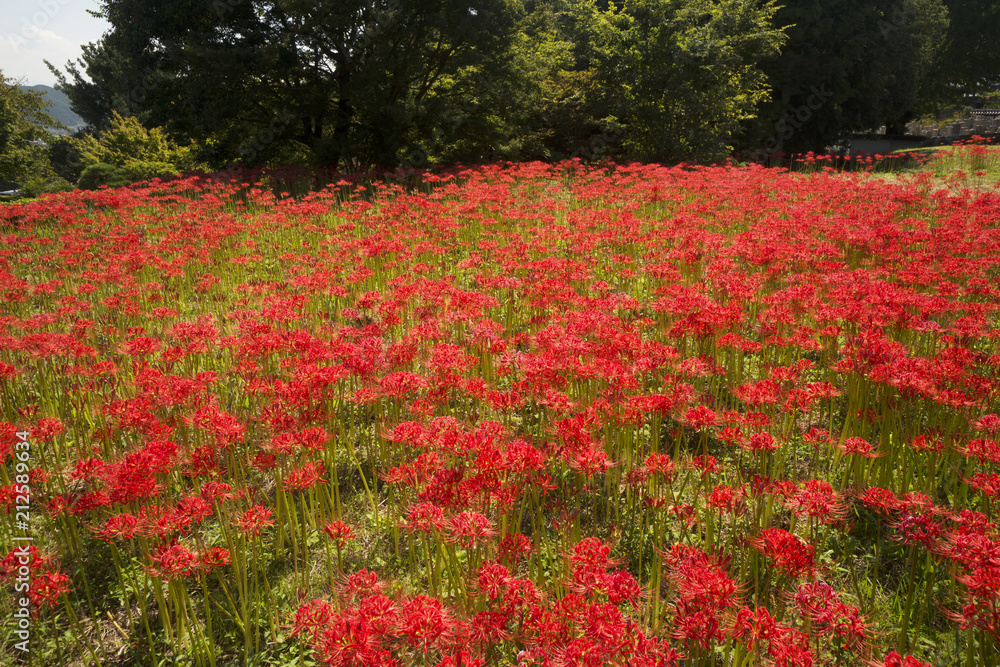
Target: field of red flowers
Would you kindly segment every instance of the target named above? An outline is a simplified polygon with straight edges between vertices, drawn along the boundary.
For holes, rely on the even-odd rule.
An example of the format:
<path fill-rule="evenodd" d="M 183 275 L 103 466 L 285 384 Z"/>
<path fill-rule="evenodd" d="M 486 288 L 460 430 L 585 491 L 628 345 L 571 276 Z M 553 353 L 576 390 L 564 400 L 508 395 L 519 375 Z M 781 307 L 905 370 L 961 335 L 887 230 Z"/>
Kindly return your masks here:
<path fill-rule="evenodd" d="M 932 188 L 925 177 L 891 183 L 856 175 L 746 167 L 583 166 L 579 164 L 487 166 L 426 177 L 420 187 L 344 180 L 305 197 L 290 197 L 252 181 L 194 178 L 127 189 L 69 193 L 2 210 L 0 261 L 0 548 L 0 664 L 61 665 L 647 666 L 1000 665 L 1000 538 L 994 514 L 1000 483 L 1000 196 L 991 192 Z"/>

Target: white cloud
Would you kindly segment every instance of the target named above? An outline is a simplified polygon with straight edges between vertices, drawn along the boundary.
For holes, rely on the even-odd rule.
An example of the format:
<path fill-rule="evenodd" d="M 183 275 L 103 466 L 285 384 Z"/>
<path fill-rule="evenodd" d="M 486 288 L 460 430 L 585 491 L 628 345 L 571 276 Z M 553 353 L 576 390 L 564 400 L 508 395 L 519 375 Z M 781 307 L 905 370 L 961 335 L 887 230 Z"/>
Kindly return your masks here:
<path fill-rule="evenodd" d="M 0 36 L 0 67 L 6 77 L 16 79 L 25 78 L 29 84 L 46 83 L 50 85 L 55 81 L 42 60 L 48 60 L 58 67 L 63 66 L 67 60 L 74 60 L 81 55 L 81 46 L 47 29 L 38 27 L 28 22 L 15 31 Z"/>

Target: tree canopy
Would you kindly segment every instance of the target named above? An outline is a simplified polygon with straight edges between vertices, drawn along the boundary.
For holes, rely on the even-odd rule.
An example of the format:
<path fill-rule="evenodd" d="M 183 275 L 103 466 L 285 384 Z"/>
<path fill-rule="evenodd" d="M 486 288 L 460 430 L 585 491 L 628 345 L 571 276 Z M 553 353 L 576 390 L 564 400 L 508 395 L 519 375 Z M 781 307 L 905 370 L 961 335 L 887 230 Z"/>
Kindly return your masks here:
<path fill-rule="evenodd" d="M 940 0 L 785 0 L 774 18 L 777 24 L 784 27 L 789 40 L 780 53 L 761 62 L 772 90 L 771 100 L 761 107 L 759 119 L 749 125 L 744 147 L 791 152 L 825 149 L 850 133 L 908 121 L 920 101 L 920 85 L 934 65 L 948 25 L 947 11 Z"/>
<path fill-rule="evenodd" d="M 995 0 L 941 0 L 947 9 L 950 20 L 935 66 L 929 73 L 924 88 L 924 96 L 930 105 L 953 103 L 968 95 L 984 91 L 996 90 L 1000 83 L 1000 27 L 1000 4 Z"/>
<path fill-rule="evenodd" d="M 49 104 L 40 93 L 19 87 L 16 81 L 8 79 L 0 71 L 0 179 L 20 183 L 36 178 L 51 175 L 44 146 L 38 142 L 52 137 L 48 129 L 60 126 L 46 111 Z"/>
<path fill-rule="evenodd" d="M 736 149 L 752 152 L 822 150 L 854 132 L 883 126 L 897 130 L 914 115 L 1000 79 L 997 40 L 984 39 L 983 31 L 1000 24 L 1000 14 L 993 0 L 781 0 L 480 0 L 100 0 L 101 13 L 113 27 L 99 42 L 85 46 L 81 60 L 68 64 L 59 85 L 94 131 L 106 131 L 116 113 L 199 145 L 199 159 L 214 167 L 238 164 L 295 163 L 345 168 L 415 166 L 463 161 L 616 157 L 668 161 L 714 161 Z"/>
<path fill-rule="evenodd" d="M 61 84 L 79 113 L 96 129 L 105 129 L 114 110 L 200 142 L 214 162 L 306 161 L 342 167 L 461 160 L 552 158 L 595 154 L 599 143 L 618 146 L 632 156 L 666 159 L 709 159 L 721 156 L 740 121 L 752 115 L 766 88 L 755 61 L 778 50 L 782 35 L 768 24 L 774 5 L 744 0 L 628 0 L 621 6 L 589 0 L 368 0 L 309 2 L 298 0 L 103 0 L 101 11 L 113 28 L 100 42 L 87 46 L 80 63 L 70 65 Z"/>

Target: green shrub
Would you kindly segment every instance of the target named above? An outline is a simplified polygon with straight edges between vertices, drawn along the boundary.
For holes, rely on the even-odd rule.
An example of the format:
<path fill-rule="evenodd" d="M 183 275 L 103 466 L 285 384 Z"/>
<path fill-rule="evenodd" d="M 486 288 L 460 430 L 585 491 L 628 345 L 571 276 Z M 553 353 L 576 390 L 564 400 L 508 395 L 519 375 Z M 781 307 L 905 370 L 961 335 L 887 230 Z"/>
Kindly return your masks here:
<path fill-rule="evenodd" d="M 113 185 L 122 185 L 134 182 L 148 180 L 159 177 L 161 178 L 179 175 L 179 171 L 175 169 L 174 165 L 166 162 L 152 161 L 132 161 L 118 167 L 119 179 L 125 181 L 120 183 L 116 182 L 110 183 Z"/>
<path fill-rule="evenodd" d="M 88 166 L 83 170 L 76 185 L 81 189 L 92 190 L 96 189 L 102 185 L 110 185 L 122 176 L 121 171 L 118 167 L 105 163 L 98 163 Z"/>
<path fill-rule="evenodd" d="M 108 129 L 98 136 L 88 135 L 73 140 L 82 162 L 87 165 L 103 163 L 123 166 L 133 162 L 162 163 L 173 165 L 178 169 L 190 170 L 198 167 L 193 158 L 193 146 L 181 147 L 169 139 L 165 131 L 161 128 L 146 129 L 135 117 L 123 117 L 115 113 Z"/>
<path fill-rule="evenodd" d="M 49 161 L 56 175 L 70 182 L 77 182 L 85 166 L 81 153 L 77 146 L 78 138 L 67 136 L 55 136 L 48 144 L 47 149 Z"/>
<path fill-rule="evenodd" d="M 46 193 L 63 192 L 68 191 L 73 189 L 73 184 L 61 177 L 57 176 L 51 177 L 41 177 L 33 179 L 24 184 L 21 189 L 21 196 L 33 198 Z"/>

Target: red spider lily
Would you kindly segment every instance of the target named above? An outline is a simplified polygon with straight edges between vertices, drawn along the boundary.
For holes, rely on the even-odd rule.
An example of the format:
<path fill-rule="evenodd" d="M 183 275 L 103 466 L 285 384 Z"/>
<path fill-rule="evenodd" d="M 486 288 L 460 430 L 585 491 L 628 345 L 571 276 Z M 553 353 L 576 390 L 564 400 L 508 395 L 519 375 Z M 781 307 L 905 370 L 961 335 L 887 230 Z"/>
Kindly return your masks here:
<path fill-rule="evenodd" d="M 286 476 L 283 482 L 284 487 L 290 491 L 301 491 L 312 487 L 319 483 L 326 483 L 321 479 L 324 474 L 324 465 L 313 462 L 308 462 L 301 467 L 290 471 Z"/>
<path fill-rule="evenodd" d="M 895 531 L 893 538 L 907 545 L 918 544 L 928 549 L 935 549 L 944 530 L 931 514 L 907 511 L 901 514 L 892 524 Z"/>
<path fill-rule="evenodd" d="M 211 547 L 200 555 L 200 569 L 207 575 L 217 568 L 231 565 L 230 553 L 227 549 L 220 547 Z"/>
<path fill-rule="evenodd" d="M 985 465 L 988 463 L 1000 464 L 1000 445 L 995 441 L 982 438 L 978 438 L 970 441 L 966 447 L 961 451 L 968 457 L 976 458 L 980 464 Z"/>
<path fill-rule="evenodd" d="M 476 583 L 477 588 L 490 600 L 496 600 L 502 596 L 511 578 L 509 570 L 499 563 L 484 563 L 480 568 L 477 576 Z"/>
<path fill-rule="evenodd" d="M 272 455 L 289 455 L 294 453 L 298 445 L 298 438 L 296 433 L 283 433 L 275 436 L 268 447 Z"/>
<path fill-rule="evenodd" d="M 147 337 L 138 337 L 123 343 L 120 347 L 121 354 L 131 357 L 138 358 L 151 355 L 158 351 L 161 347 L 160 341 Z"/>
<path fill-rule="evenodd" d="M 989 521 L 988 517 L 980 512 L 964 509 L 956 515 L 951 515 L 949 518 L 957 524 L 955 534 L 960 536 L 969 535 L 985 536 L 990 534 L 997 527 L 993 523 Z"/>
<path fill-rule="evenodd" d="M 352 527 L 341 521 L 337 520 L 325 525 L 324 530 L 331 540 L 337 544 L 339 548 L 343 548 L 346 544 L 348 540 L 353 540 L 355 537 Z"/>
<path fill-rule="evenodd" d="M 607 575 L 603 582 L 608 600 L 613 604 L 620 604 L 626 602 L 636 605 L 640 602 L 640 598 L 644 598 L 646 594 L 640 586 L 638 581 L 629 572 L 623 571 L 617 571 Z"/>
<path fill-rule="evenodd" d="M 397 602 L 380 593 L 375 593 L 361 599 L 357 608 L 358 616 L 366 622 L 374 632 L 380 635 L 387 635 L 397 627 L 399 622 L 399 607 Z"/>
<path fill-rule="evenodd" d="M 713 612 L 702 610 L 687 612 L 678 609 L 671 636 L 681 641 L 686 645 L 695 645 L 702 651 L 711 650 L 713 646 L 724 641 L 722 627 L 718 618 Z"/>
<path fill-rule="evenodd" d="M 231 491 L 231 487 L 228 483 L 212 481 L 210 481 L 203 484 L 200 491 L 200 496 L 205 500 L 211 503 L 217 500 L 223 502 L 230 500 L 234 497 Z"/>
<path fill-rule="evenodd" d="M 649 455 L 645 462 L 645 467 L 651 473 L 656 474 L 669 481 L 673 478 L 675 471 L 675 466 L 669 455 L 663 454 L 658 454 L 654 453 Z"/>
<path fill-rule="evenodd" d="M 206 405 L 197 409 L 191 419 L 192 423 L 213 434 L 217 446 L 225 448 L 242 439 L 246 428 L 236 420 L 236 418 L 212 405 Z"/>
<path fill-rule="evenodd" d="M 811 667 L 814 663 L 814 658 L 809 646 L 809 636 L 792 628 L 786 628 L 771 644 L 769 648 L 769 655 L 776 667 Z"/>
<path fill-rule="evenodd" d="M 704 406 L 698 406 L 688 410 L 685 414 L 684 419 L 685 423 L 693 429 L 698 430 L 707 427 L 712 426 L 716 423 L 717 415 L 710 409 Z"/>
<path fill-rule="evenodd" d="M 319 631 L 329 623 L 334 614 L 333 608 L 330 604 L 317 600 L 298 607 L 295 614 L 291 636 L 295 637 L 305 634 L 309 636 L 310 643 L 316 643 Z"/>
<path fill-rule="evenodd" d="M 716 436 L 719 441 L 725 443 L 747 449 L 748 441 L 745 435 L 740 431 L 739 427 L 732 427 L 730 426 L 720 429 Z"/>
<path fill-rule="evenodd" d="M 532 548 L 531 542 L 527 536 L 520 534 L 508 534 L 501 541 L 498 548 L 498 559 L 512 566 L 516 565 L 522 558 L 531 552 Z"/>
<path fill-rule="evenodd" d="M 517 439 L 510 442 L 503 453 L 505 467 L 511 471 L 518 474 L 531 473 L 543 469 L 545 462 L 545 456 L 539 451 L 523 440 Z"/>
<path fill-rule="evenodd" d="M 780 528 L 764 529 L 758 537 L 750 540 L 750 544 L 763 555 L 773 560 L 778 568 L 793 578 L 812 571 L 814 567 L 815 548 L 811 545 L 804 543 L 796 536 Z"/>
<path fill-rule="evenodd" d="M 18 376 L 21 372 L 15 366 L 0 362 L 0 380 L 9 380 Z"/>
<path fill-rule="evenodd" d="M 273 515 L 273 511 L 267 507 L 255 505 L 244 512 L 234 523 L 247 537 L 260 537 L 262 530 L 266 527 L 274 526 Z"/>
<path fill-rule="evenodd" d="M 730 486 L 720 485 L 713 488 L 709 493 L 706 500 L 708 506 L 723 513 L 736 514 L 742 514 L 746 509 L 745 499 L 746 495 L 745 488 L 733 489 Z"/>
<path fill-rule="evenodd" d="M 863 504 L 868 506 L 883 514 L 890 514 L 902 510 L 906 505 L 898 499 L 894 493 L 886 489 L 871 487 L 862 494 L 858 496 L 858 500 Z"/>
<path fill-rule="evenodd" d="M 201 569 L 201 561 L 197 555 L 184 546 L 176 543 L 172 543 L 155 547 L 151 550 L 149 566 L 145 566 L 146 571 L 152 576 L 160 577 L 167 581 L 181 577 L 190 577 Z"/>
<path fill-rule="evenodd" d="M 37 442 L 50 442 L 65 433 L 67 429 L 59 419 L 54 417 L 46 417 L 39 420 L 36 425 L 30 431 L 30 440 Z"/>
<path fill-rule="evenodd" d="M 776 450 L 779 446 L 779 444 L 770 433 L 764 432 L 759 432 L 752 435 L 746 442 L 740 445 L 745 449 L 755 452 L 768 452 Z"/>
<path fill-rule="evenodd" d="M 326 447 L 329 437 L 327 433 L 323 428 L 317 427 L 312 427 L 302 431 L 296 435 L 299 445 L 304 449 L 308 451 L 318 452 L 323 451 Z"/>
<path fill-rule="evenodd" d="M 474 655 L 467 651 L 463 650 L 443 657 L 442 660 L 435 664 L 434 667 L 483 667 L 486 663 L 485 659 Z M 498 638 L 491 643 L 499 642 L 504 635 L 498 633 L 494 634 Z M 489 636 L 494 636 L 493 632 L 489 631 Z M 488 614 L 491 612 L 483 612 L 483 614 Z M 481 615 L 477 615 L 477 619 Z M 480 643 L 485 643 L 481 640 Z"/>
<path fill-rule="evenodd" d="M 1000 434 L 1000 416 L 993 414 L 987 414 L 972 423 L 973 428 L 978 431 L 994 435 Z"/>
<path fill-rule="evenodd" d="M 972 478 L 963 480 L 967 485 L 989 497 L 994 498 L 1000 495 L 1000 475 L 993 473 L 976 473 Z"/>
<path fill-rule="evenodd" d="M 601 445 L 597 443 L 593 443 L 593 445 L 581 451 L 574 452 L 569 460 L 569 466 L 573 469 L 583 473 L 586 478 L 590 479 L 599 474 L 605 474 L 610 469 L 616 467 L 618 463 L 610 459 Z"/>
<path fill-rule="evenodd" d="M 728 577 L 725 571 L 730 559 L 708 554 L 698 549 L 681 545 L 676 545 L 668 551 L 662 553 L 662 557 L 665 564 L 666 575 L 678 592 L 679 598 L 679 607 L 684 610 L 691 609 L 710 609 L 713 614 L 736 605 L 740 593 L 736 582 Z"/>
<path fill-rule="evenodd" d="M 917 492 L 911 492 L 905 494 L 900 502 L 903 509 L 910 512 L 924 512 L 934 516 L 944 516 L 948 514 L 947 510 L 941 508 L 935 505 L 932 499 L 928 495 Z"/>
<path fill-rule="evenodd" d="M 781 631 L 777 622 L 768 612 L 766 608 L 761 607 L 754 611 L 745 607 L 737 611 L 730 634 L 735 639 L 745 643 L 749 651 L 758 651 L 762 649 L 769 652 L 769 647 L 772 640 L 779 636 Z M 767 644 L 762 648 L 761 643 Z"/>
<path fill-rule="evenodd" d="M 496 533 L 486 516 L 476 512 L 462 512 L 448 520 L 447 524 L 450 530 L 450 539 L 457 542 L 466 549 L 489 541 Z"/>
<path fill-rule="evenodd" d="M 989 634 L 995 626 L 997 421 L 996 330 L 996 217 L 990 193 L 923 192 L 924 185 L 796 176 L 779 170 L 618 165 L 604 169 L 542 163 L 417 176 L 420 189 L 374 184 L 360 197 L 345 186 L 301 197 L 275 196 L 262 184 L 190 179 L 124 190 L 59 194 L 0 213 L 11 231 L 0 254 L 0 385 L 27 429 L 54 418 L 73 431 L 33 447 L 29 475 L 35 507 L 47 507 L 53 529 L 42 532 L 63 562 L 78 563 L 80 524 L 112 548 L 178 577 L 210 569 L 200 545 L 193 565 L 169 545 L 213 544 L 219 521 L 234 558 L 251 556 L 244 541 L 261 535 L 291 491 L 295 508 L 328 515 L 336 501 L 376 503 L 365 542 L 413 563 L 389 582 L 366 570 L 337 581 L 334 605 L 307 607 L 295 629 L 320 664 L 470 664 L 487 658 L 527 664 L 670 665 L 682 659 L 662 638 L 679 636 L 697 661 L 736 661 L 800 666 L 826 659 L 864 662 L 869 623 L 832 591 L 800 588 L 802 603 L 762 589 L 769 609 L 740 609 L 740 591 L 720 555 L 699 553 L 703 532 L 690 529 L 703 509 L 741 512 L 748 491 L 754 504 L 754 540 L 733 540 L 735 563 L 755 546 L 782 576 L 760 580 L 769 585 L 811 572 L 812 545 L 776 530 L 790 510 L 816 540 L 831 539 L 816 523 L 843 521 L 850 499 L 883 515 L 898 539 L 940 560 L 914 587 L 911 620 L 937 618 L 924 593 L 943 591 L 943 576 L 964 596 L 950 617 L 960 626 Z M 691 549 L 663 553 L 662 589 L 653 591 L 660 637 L 647 636 L 636 620 L 654 618 L 638 580 L 611 558 L 608 518 L 663 536 L 680 529 Z M 841 490 L 832 479 L 800 481 L 802 471 L 837 469 L 836 444 L 859 460 L 885 447 L 887 429 L 895 435 L 870 474 L 933 494 Z M 274 567 L 291 566 L 309 586 L 325 548 L 284 529 L 274 544 Z M 410 598 L 381 591 L 418 593 L 426 570 L 450 592 L 408 636 L 401 630 Z M 236 601 L 276 602 L 291 591 L 250 575 L 233 588 L 234 570 L 214 570 Z M 223 608 L 245 626 L 259 611 L 188 584 L 192 613 Z M 592 528 L 601 539 L 553 564 L 553 527 Z M 687 427 L 700 432 L 718 459 L 665 456 L 664 431 L 685 452 Z M 0 425 L 0 458 L 10 470 L 17 429 Z M 722 463 L 746 460 L 752 466 L 768 465 L 769 479 L 742 468 L 723 480 Z M 608 493 L 577 492 L 569 481 L 586 475 Z M 393 540 L 392 516 L 423 538 Z M 445 539 L 479 547 L 470 557 L 434 543 Z M 174 302 L 213 312 L 186 323 Z M 784 446 L 801 424 L 808 451 Z M 103 600 L 116 582 L 91 580 L 89 586 Z M 4 488 L 0 506 L 20 505 L 15 487 Z M 312 488 L 323 479 L 332 485 L 300 499 L 293 487 Z M 809 628 L 818 656 L 795 628 Z M 432 640 L 435 614 L 447 631 Z M 210 636 L 232 653 L 230 635 Z M 537 531 L 536 546 L 518 531 Z"/>
<path fill-rule="evenodd" d="M 868 663 L 873 667 L 933 667 L 932 663 L 925 663 L 911 656 L 902 656 L 894 651 L 886 655 L 882 662 L 874 662 Z"/>
<path fill-rule="evenodd" d="M 359 571 L 346 576 L 338 588 L 338 591 L 343 595 L 353 598 L 362 598 L 381 593 L 381 586 L 377 573 L 365 569 Z"/>
<path fill-rule="evenodd" d="M 170 539 L 176 537 L 175 532 L 183 535 L 191 522 L 190 518 L 178 513 L 174 510 L 153 505 L 145 505 L 140 508 L 138 517 L 143 527 L 141 532 L 142 536 L 155 536 L 161 539 Z"/>
<path fill-rule="evenodd" d="M 803 434 L 803 442 L 810 445 L 814 448 L 819 448 L 820 445 L 829 444 L 830 440 L 830 435 L 827 430 L 814 427 L 811 427 L 809 431 Z"/>
<path fill-rule="evenodd" d="M 49 517 L 54 518 L 61 515 L 67 511 L 71 504 L 71 500 L 62 495 L 55 495 L 47 503 L 44 510 Z M 6 502 L 10 503 L 9 507 L 13 505 L 14 497 L 13 486 L 7 487 L 11 492 Z M 3 487 L 0 487 L 0 507 L 4 506 L 4 497 L 5 491 Z"/>
<path fill-rule="evenodd" d="M 141 526 L 138 518 L 129 514 L 122 514 L 109 517 L 103 527 L 91 529 L 107 542 L 111 542 L 116 539 L 131 539 L 141 532 Z"/>
<path fill-rule="evenodd" d="M 67 575 L 57 572 L 42 572 L 35 574 L 32 578 L 28 596 L 33 606 L 37 609 L 44 607 L 53 608 L 57 606 L 59 597 L 70 590 L 70 579 Z"/>
<path fill-rule="evenodd" d="M 41 571 L 53 560 L 41 554 L 36 546 L 32 544 L 26 547 L 20 546 L 14 547 L 0 562 L 0 580 L 8 580 L 18 574 L 19 567 L 26 566 L 32 572 Z"/>
<path fill-rule="evenodd" d="M 81 495 L 75 499 L 70 506 L 69 511 L 74 515 L 83 515 L 96 508 L 106 507 L 111 504 L 112 499 L 108 494 L 103 491 L 95 491 Z"/>
<path fill-rule="evenodd" d="M 694 507 L 690 505 L 675 505 L 668 508 L 669 513 L 679 519 L 683 526 L 687 529 L 698 523 L 697 513 Z"/>
<path fill-rule="evenodd" d="M 495 645 L 499 645 L 511 638 L 511 632 L 508 625 L 510 619 L 506 613 L 494 611 L 482 611 L 473 616 L 470 631 L 470 639 L 474 645 L 483 650 Z M 466 655 L 466 659 L 470 656 Z"/>
<path fill-rule="evenodd" d="M 0 465 L 5 464 L 10 457 L 14 450 L 14 444 L 17 440 L 17 427 L 13 424 L 9 422 L 0 422 Z"/>
<path fill-rule="evenodd" d="M 619 561 L 610 557 L 612 546 L 604 543 L 598 538 L 586 538 L 574 546 L 572 554 L 567 555 L 574 567 L 603 572 L 619 563 Z"/>
<path fill-rule="evenodd" d="M 265 452 L 258 452 L 250 463 L 253 467 L 262 472 L 276 468 L 278 464 L 277 457 L 273 453 Z"/>
<path fill-rule="evenodd" d="M 865 439 L 858 437 L 851 437 L 846 439 L 844 443 L 839 448 L 847 455 L 854 455 L 869 459 L 876 458 L 883 455 L 874 451 L 872 445 Z"/>
<path fill-rule="evenodd" d="M 971 601 L 961 607 L 961 611 L 946 611 L 945 615 L 959 625 L 960 629 L 975 628 L 1000 638 L 1000 611 L 996 607 L 995 599 L 997 594 L 995 584 L 992 599 L 970 595 Z"/>
<path fill-rule="evenodd" d="M 794 594 L 793 600 L 799 608 L 801 614 L 816 624 L 817 631 L 824 635 L 836 636 L 841 640 L 844 647 L 851 649 L 858 649 L 871 635 L 858 608 L 843 603 L 836 592 L 825 582 L 816 581 L 801 584 Z"/>
<path fill-rule="evenodd" d="M 843 519 L 848 509 L 842 501 L 842 495 L 834 490 L 828 482 L 821 480 L 807 480 L 802 487 L 797 489 L 785 499 L 786 506 L 794 513 L 818 518 L 826 524 L 833 524 Z"/>
<path fill-rule="evenodd" d="M 433 531 L 440 532 L 444 530 L 446 523 L 443 510 L 438 506 L 431 503 L 424 502 L 413 506 L 410 508 L 407 519 L 403 522 L 403 527 L 411 531 L 418 531 L 429 533 Z"/>
<path fill-rule="evenodd" d="M 454 626 L 454 621 L 447 612 L 439 600 L 422 595 L 418 595 L 401 605 L 400 614 L 399 633 L 409 646 L 426 652 L 432 648 L 441 648 L 446 646 Z"/>
<path fill-rule="evenodd" d="M 914 438 L 910 445 L 916 452 L 932 452 L 939 453 L 944 450 L 944 444 L 940 441 L 934 438 L 923 435 L 919 435 Z"/>
<path fill-rule="evenodd" d="M 693 469 L 699 471 L 702 479 L 709 475 L 714 474 L 720 471 L 715 457 L 707 455 L 700 455 L 692 457 L 690 465 Z"/>
<path fill-rule="evenodd" d="M 0 487 L 0 509 L 4 513 L 9 514 L 13 511 L 18 498 L 21 485 L 15 484 Z"/>
<path fill-rule="evenodd" d="M 70 475 L 71 479 L 78 480 L 91 481 L 102 476 L 102 473 L 106 467 L 105 463 L 99 459 L 95 458 L 81 460 L 77 462 L 72 473 Z"/>
<path fill-rule="evenodd" d="M 175 512 L 176 516 L 183 518 L 185 525 L 192 523 L 198 523 L 208 516 L 212 515 L 213 511 L 211 503 L 200 496 L 190 496 L 183 498 L 177 506 Z"/>

